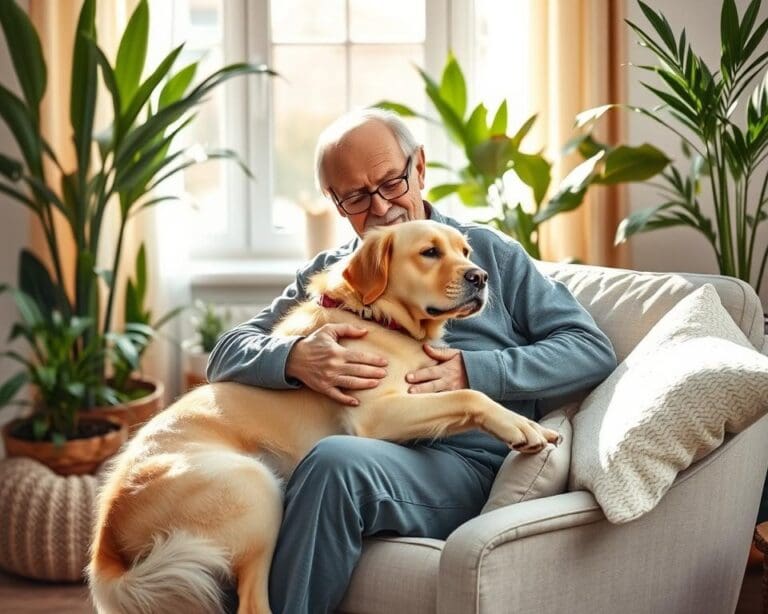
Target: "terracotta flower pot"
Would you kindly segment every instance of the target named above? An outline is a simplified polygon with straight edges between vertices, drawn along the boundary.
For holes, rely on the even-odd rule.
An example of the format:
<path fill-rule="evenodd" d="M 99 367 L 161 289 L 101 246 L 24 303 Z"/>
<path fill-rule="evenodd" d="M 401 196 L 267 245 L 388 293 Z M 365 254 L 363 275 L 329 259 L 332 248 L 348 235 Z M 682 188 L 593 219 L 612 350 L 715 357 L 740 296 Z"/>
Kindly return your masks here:
<path fill-rule="evenodd" d="M 130 435 L 134 433 L 157 413 L 163 409 L 164 403 L 164 386 L 162 382 L 146 378 L 136 378 L 131 380 L 134 387 L 145 390 L 147 394 L 135 400 L 115 406 L 97 406 L 82 413 L 86 416 L 93 416 L 112 417 L 126 424 Z"/>
<path fill-rule="evenodd" d="M 6 424 L 2 431 L 3 441 L 7 457 L 30 457 L 42 463 L 61 475 L 79 475 L 92 473 L 107 459 L 117 453 L 128 437 L 128 430 L 125 424 L 112 418 L 102 417 L 100 418 L 80 418 L 84 422 L 106 422 L 113 425 L 113 429 L 103 434 L 85 438 L 68 440 L 62 444 L 33 441 L 14 436 L 13 434 L 17 427 L 28 419 L 18 419 Z"/>

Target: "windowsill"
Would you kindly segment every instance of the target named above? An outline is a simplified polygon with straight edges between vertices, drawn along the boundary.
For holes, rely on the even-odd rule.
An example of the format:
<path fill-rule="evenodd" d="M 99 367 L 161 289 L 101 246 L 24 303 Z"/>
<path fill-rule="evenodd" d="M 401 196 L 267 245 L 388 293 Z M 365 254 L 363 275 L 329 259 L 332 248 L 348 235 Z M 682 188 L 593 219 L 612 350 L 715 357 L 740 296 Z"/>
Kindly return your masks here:
<path fill-rule="evenodd" d="M 225 287 L 278 285 L 283 286 L 292 282 L 295 278 L 297 270 L 306 263 L 304 259 L 284 259 L 215 259 L 195 261 L 192 265 L 191 276 L 191 287 Z"/>

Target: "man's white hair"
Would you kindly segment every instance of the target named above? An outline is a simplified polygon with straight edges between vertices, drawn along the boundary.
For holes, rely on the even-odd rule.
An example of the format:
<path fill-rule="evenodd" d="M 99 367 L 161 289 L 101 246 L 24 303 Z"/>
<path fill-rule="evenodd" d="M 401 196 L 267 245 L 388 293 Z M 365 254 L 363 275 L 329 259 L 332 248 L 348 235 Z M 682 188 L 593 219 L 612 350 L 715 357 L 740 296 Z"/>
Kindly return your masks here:
<path fill-rule="evenodd" d="M 406 157 L 411 156 L 421 145 L 415 138 L 401 117 L 391 111 L 377 108 L 364 108 L 353 110 L 341 116 L 324 129 L 319 136 L 315 151 L 315 176 L 316 186 L 323 194 L 327 194 L 327 186 L 323 166 L 324 157 L 328 148 L 337 143 L 346 135 L 357 127 L 371 120 L 377 120 L 388 126 L 396 138 L 401 149 Z"/>

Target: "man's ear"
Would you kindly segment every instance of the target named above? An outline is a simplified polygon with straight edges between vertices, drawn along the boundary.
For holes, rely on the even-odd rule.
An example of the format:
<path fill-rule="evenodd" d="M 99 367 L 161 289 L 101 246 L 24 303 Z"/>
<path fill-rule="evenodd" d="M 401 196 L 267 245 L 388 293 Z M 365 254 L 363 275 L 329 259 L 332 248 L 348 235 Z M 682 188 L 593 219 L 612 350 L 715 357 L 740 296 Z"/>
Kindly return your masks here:
<path fill-rule="evenodd" d="M 387 287 L 393 240 L 393 232 L 379 231 L 373 231 L 368 234 L 354 254 L 343 272 L 343 277 L 361 297 L 364 305 L 369 305 L 379 298 Z"/>

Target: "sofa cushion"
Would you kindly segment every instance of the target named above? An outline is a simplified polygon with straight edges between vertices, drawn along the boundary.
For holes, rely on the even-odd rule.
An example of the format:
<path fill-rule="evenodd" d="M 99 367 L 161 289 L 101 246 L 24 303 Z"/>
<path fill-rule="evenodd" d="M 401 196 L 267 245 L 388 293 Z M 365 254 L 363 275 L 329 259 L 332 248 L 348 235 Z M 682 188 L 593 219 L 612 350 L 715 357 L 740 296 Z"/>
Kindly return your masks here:
<path fill-rule="evenodd" d="M 726 432 L 740 432 L 768 410 L 768 358 L 758 353 L 721 305 L 717 293 L 711 285 L 706 285 L 684 299 L 662 318 L 611 375 L 589 395 L 573 419 L 574 437 L 570 489 L 586 488 L 592 492 L 611 522 L 622 523 L 635 519 L 653 509 L 672 483 L 679 472 L 720 445 Z"/>
<path fill-rule="evenodd" d="M 351 614 L 355 613 L 378 614 L 428 614 L 436 611 L 438 571 L 444 542 L 440 540 L 424 538 L 394 537 L 390 538 L 374 537 L 365 540 L 361 558 L 356 567 L 346 594 L 337 612 Z"/>
<path fill-rule="evenodd" d="M 699 274 L 679 274 L 640 272 L 592 266 L 541 262 L 536 265 L 544 272 L 567 286 L 577 299 L 590 313 L 598 325 L 611 339 L 619 361 L 623 360 L 656 323 L 679 301 L 696 289 L 707 283 L 712 284 L 717 291 L 722 304 L 735 322 L 756 349 L 762 350 L 764 341 L 763 311 L 759 298 L 751 287 L 741 280 L 723 276 Z"/>
<path fill-rule="evenodd" d="M 559 494 L 565 491 L 567 485 L 570 466 L 572 431 L 569 415 L 575 411 L 575 404 L 549 413 L 539 421 L 542 425 L 559 432 L 563 438 L 558 445 L 550 444 L 538 454 L 524 454 L 513 450 L 508 454 L 495 479 L 488 499 L 480 514 L 523 501 Z"/>

